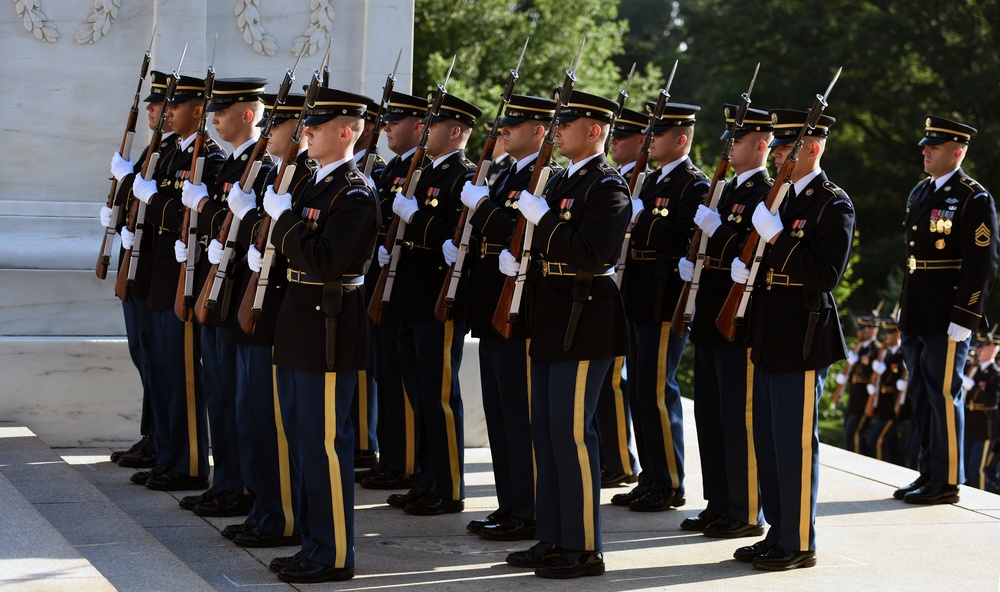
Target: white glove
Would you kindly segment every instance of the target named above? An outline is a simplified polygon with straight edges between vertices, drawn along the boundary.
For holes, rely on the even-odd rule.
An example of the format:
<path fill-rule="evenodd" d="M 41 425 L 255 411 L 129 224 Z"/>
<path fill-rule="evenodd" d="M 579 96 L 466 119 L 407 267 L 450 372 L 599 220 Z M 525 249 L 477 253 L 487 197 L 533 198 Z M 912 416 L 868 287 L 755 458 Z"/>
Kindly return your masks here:
<path fill-rule="evenodd" d="M 908 386 L 908 381 L 904 379 L 898 379 L 896 382 L 896 387 L 898 391 L 902 392 L 906 390 Z"/>
<path fill-rule="evenodd" d="M 401 194 L 397 194 L 393 202 L 392 207 L 393 212 L 403 221 L 408 224 L 409 224 L 413 216 L 419 209 L 416 200 L 416 199 L 407 198 Z"/>
<path fill-rule="evenodd" d="M 852 350 L 848 352 L 848 354 L 847 359 L 848 363 L 853 364 L 857 363 L 859 358 L 858 357 L 857 353 Z"/>
<path fill-rule="evenodd" d="M 499 270 L 505 275 L 512 277 L 517 276 L 520 268 L 519 261 L 506 249 L 504 249 L 499 256 Z"/>
<path fill-rule="evenodd" d="M 686 282 L 693 282 L 694 263 L 687 259 L 687 257 L 682 257 L 678 264 L 678 269 L 681 279 Z"/>
<path fill-rule="evenodd" d="M 234 216 L 242 221 L 245 216 L 248 212 L 256 207 L 256 197 L 252 187 L 249 193 L 244 192 L 237 181 L 232 187 L 227 195 L 228 208 L 232 211 Z"/>
<path fill-rule="evenodd" d="M 464 206 L 468 207 L 471 211 L 475 211 L 482 200 L 487 198 L 489 193 L 488 187 L 484 186 L 477 186 L 471 181 L 467 181 L 463 187 L 461 194 L 461 200 Z"/>
<path fill-rule="evenodd" d="M 634 223 L 636 219 L 641 212 L 644 208 L 643 204 L 641 200 L 637 198 L 633 198 L 629 201 L 631 201 L 632 211 L 631 222 Z"/>
<path fill-rule="evenodd" d="M 207 187 L 203 184 L 195 185 L 186 180 L 183 182 L 182 195 L 182 203 L 188 208 L 197 211 L 201 200 L 208 197 Z"/>
<path fill-rule="evenodd" d="M 971 329 L 963 327 L 954 323 L 950 323 L 947 332 L 950 339 L 957 342 L 962 342 L 968 340 L 971 334 Z"/>
<path fill-rule="evenodd" d="M 451 239 L 446 239 L 442 245 L 442 251 L 444 258 L 446 264 L 450 266 L 456 262 L 459 249 L 452 241 Z"/>
<path fill-rule="evenodd" d="M 749 270 L 739 257 L 733 259 L 731 266 L 731 279 L 736 283 L 741 284 L 745 284 L 748 282 L 750 274 Z"/>
<path fill-rule="evenodd" d="M 111 226 L 111 222 L 112 208 L 110 208 L 105 205 L 101 207 L 100 214 L 99 213 L 101 224 L 106 228 Z"/>
<path fill-rule="evenodd" d="M 765 242 L 769 242 L 776 235 L 783 230 L 783 226 L 779 216 L 771 213 L 763 202 L 760 202 L 752 215 L 752 221 L 754 226 L 758 233 Z"/>
<path fill-rule="evenodd" d="M 207 255 L 209 262 L 214 265 L 219 265 L 223 259 L 225 247 L 221 242 L 213 238 L 209 245 Z"/>
<path fill-rule="evenodd" d="M 876 374 L 882 374 L 885 372 L 886 368 L 885 364 L 882 361 L 876 360 L 872 362 L 872 368 Z"/>
<path fill-rule="evenodd" d="M 133 181 L 133 185 L 132 190 L 135 197 L 144 203 L 148 204 L 152 196 L 157 193 L 157 184 L 155 180 L 146 180 L 140 175 L 136 175 Z"/>
<path fill-rule="evenodd" d="M 248 249 L 247 260 L 249 268 L 254 272 L 259 273 L 261 272 L 263 265 L 263 256 L 257 249 L 255 245 L 251 244 Z"/>
<path fill-rule="evenodd" d="M 963 388 L 967 391 L 971 389 L 975 386 L 975 381 L 971 377 L 967 376 L 962 377 Z"/>
<path fill-rule="evenodd" d="M 840 373 L 835 377 L 835 381 L 838 385 L 842 385 L 846 384 L 847 378 L 846 374 Z"/>
<path fill-rule="evenodd" d="M 183 263 L 187 261 L 188 253 L 188 249 L 186 244 L 180 240 L 176 240 L 174 247 L 175 254 L 175 258 L 178 263 Z"/>
<path fill-rule="evenodd" d="M 527 220 L 533 224 L 537 224 L 541 218 L 549 209 L 547 202 L 543 199 L 532 194 L 526 190 L 520 193 L 518 200 L 518 208 L 521 213 Z"/>
<path fill-rule="evenodd" d="M 135 236 L 133 232 L 129 231 L 127 227 L 123 227 L 121 231 L 122 243 L 122 247 L 125 249 L 129 249 L 133 247 L 135 240 Z"/>
<path fill-rule="evenodd" d="M 873 396 L 877 394 L 878 392 L 876 385 L 870 383 L 866 385 L 866 390 L 868 394 Z"/>
<path fill-rule="evenodd" d="M 378 249 L 377 259 L 380 267 L 384 267 L 390 263 L 391 259 L 391 255 L 384 245 L 380 245 Z"/>
<path fill-rule="evenodd" d="M 287 193 L 278 194 L 274 190 L 273 184 L 267 187 L 263 201 L 263 205 L 267 215 L 276 220 L 286 211 L 291 210 L 291 194 Z"/>
<path fill-rule="evenodd" d="M 698 208 L 694 216 L 694 221 L 702 231 L 710 237 L 714 236 L 714 233 L 722 224 L 721 218 L 717 212 L 701 204 Z"/>
<path fill-rule="evenodd" d="M 111 172 L 115 179 L 119 182 L 126 176 L 134 172 L 134 163 L 130 160 L 124 160 L 118 152 L 115 152 L 112 158 L 111 167 Z"/>

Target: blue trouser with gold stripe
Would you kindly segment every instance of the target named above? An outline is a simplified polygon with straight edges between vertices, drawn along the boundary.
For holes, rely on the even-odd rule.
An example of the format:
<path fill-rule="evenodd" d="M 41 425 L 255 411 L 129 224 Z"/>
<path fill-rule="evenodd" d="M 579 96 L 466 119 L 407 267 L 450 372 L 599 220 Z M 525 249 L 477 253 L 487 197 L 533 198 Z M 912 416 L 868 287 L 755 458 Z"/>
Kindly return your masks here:
<path fill-rule="evenodd" d="M 631 410 L 641 427 L 636 429 L 639 460 L 642 470 L 639 476 L 639 485 L 654 488 L 671 488 L 683 491 L 684 468 L 683 415 L 679 389 L 675 376 L 687 339 L 671 332 L 669 323 L 629 323 L 630 352 L 626 359 Z"/>
<path fill-rule="evenodd" d="M 157 428 L 157 462 L 178 473 L 205 478 L 209 475 L 207 420 L 202 381 L 202 372 L 198 327 L 194 322 L 181 322 L 171 310 L 154 310 L 151 315 L 152 321 L 151 346 L 154 398 L 163 398 L 153 415 L 159 414 L 162 406 L 166 423 L 164 431 Z"/>
<path fill-rule="evenodd" d="M 236 395 L 237 433 L 242 473 L 247 489 L 255 498 L 249 517 L 255 521 L 266 531 L 283 536 L 291 536 L 298 533 L 298 525 L 295 518 L 295 501 L 297 497 L 298 476 L 292 465 L 289 445 L 286 439 L 284 425 L 273 380 L 272 347 L 268 345 L 236 344 Z"/>
<path fill-rule="evenodd" d="M 139 374 L 143 392 L 140 425 L 140 434 L 144 436 L 155 436 L 155 424 L 152 397 L 151 378 L 151 345 L 150 336 L 151 312 L 144 297 L 132 295 L 122 303 L 123 314 L 130 356 Z"/>
<path fill-rule="evenodd" d="M 753 439 L 753 385 L 754 367 L 749 358 L 749 350 L 745 348 L 730 349 L 696 346 L 694 362 L 694 409 L 700 453 L 704 495 L 708 503 L 706 510 L 749 524 L 760 524 L 763 519 L 759 496 L 756 455 Z"/>
<path fill-rule="evenodd" d="M 633 475 L 639 472 L 638 460 L 632 450 L 632 415 L 627 392 L 627 383 L 622 376 L 622 371 L 625 361 L 624 355 L 614 358 L 603 384 L 598 400 L 594 420 L 594 426 L 598 434 L 601 457 L 601 469 L 610 476 L 625 475 Z"/>
<path fill-rule="evenodd" d="M 964 448 L 966 484 L 979 489 L 996 493 L 993 475 L 989 471 L 989 456 L 993 440 L 969 440 L 964 443 Z"/>
<path fill-rule="evenodd" d="M 404 388 L 398 353 L 399 321 L 393 310 L 384 310 L 381 326 L 371 323 L 371 363 L 369 372 L 377 382 L 379 463 L 388 469 L 408 475 L 416 473 L 416 427 L 413 407 Z"/>
<path fill-rule="evenodd" d="M 868 454 L 867 445 L 867 441 L 868 435 L 867 431 L 872 420 L 863 413 L 849 413 L 845 415 L 844 421 L 845 447 L 849 451 L 861 454 Z M 849 396 L 860 396 L 852 392 Z"/>
<path fill-rule="evenodd" d="M 866 443 L 866 453 L 871 457 L 896 464 L 902 464 L 902 460 L 898 440 L 898 421 L 889 419 L 874 419 L 871 424 Z"/>
<path fill-rule="evenodd" d="M 531 362 L 532 402 L 531 429 L 537 464 L 536 535 L 538 540 L 572 550 L 600 550 L 602 546 L 600 511 L 600 462 L 597 436 L 592 424 L 598 397 L 612 359 L 550 363 Z"/>
<path fill-rule="evenodd" d="M 764 540 L 785 550 L 797 551 L 816 550 L 815 525 L 819 464 L 818 418 L 817 408 L 829 366 L 816 370 L 779 374 L 769 374 L 758 370 L 754 376 L 753 411 L 754 416 L 753 425 L 762 503 L 765 519 L 771 525 Z"/>
<path fill-rule="evenodd" d="M 528 378 L 529 364 L 526 341 L 522 339 L 481 338 L 479 342 L 479 358 L 483 404 L 499 507 L 511 508 L 513 516 L 524 519 L 535 519 L 535 485 L 533 452 L 531 438 L 530 415 L 531 390 Z"/>
<path fill-rule="evenodd" d="M 929 478 L 932 486 L 948 484 L 957 485 L 965 482 L 963 459 L 964 414 L 962 376 L 970 339 L 960 342 L 953 341 L 945 334 L 930 336 L 916 336 L 903 333 L 901 344 L 905 362 L 910 374 L 907 392 L 912 401 L 915 424 L 920 440 L 918 467 L 921 474 Z"/>
<path fill-rule="evenodd" d="M 358 381 L 355 395 L 352 401 L 351 410 L 352 421 L 355 427 L 355 452 L 368 451 L 374 452 L 379 450 L 377 430 L 378 426 L 378 386 L 373 372 L 363 370 L 358 372 Z M 373 367 L 372 360 L 374 352 L 370 350 L 369 368 Z"/>
<path fill-rule="evenodd" d="M 420 426 L 417 431 L 417 462 L 421 470 L 417 483 L 418 487 L 424 488 L 445 499 L 456 500 L 464 499 L 464 425 L 463 408 L 458 376 L 464 347 L 464 321 L 456 320 L 441 323 L 436 321 L 401 322 L 399 336 L 399 359 L 407 392 L 414 401 L 414 412 L 420 419 Z"/>
<path fill-rule="evenodd" d="M 199 330 L 203 368 L 202 372 L 209 423 L 213 464 L 213 485 L 234 493 L 243 493 L 245 487 L 240 462 L 236 423 L 236 349 L 231 328 L 218 326 L 201 326 Z"/>
<path fill-rule="evenodd" d="M 350 407 L 357 379 L 357 372 L 322 373 L 294 370 L 278 366 L 275 372 L 282 418 L 285 423 L 294 464 L 299 475 L 299 493 L 297 515 L 303 539 L 302 549 L 310 559 L 324 565 L 342 568 L 354 566 L 354 436 L 350 416 Z"/>

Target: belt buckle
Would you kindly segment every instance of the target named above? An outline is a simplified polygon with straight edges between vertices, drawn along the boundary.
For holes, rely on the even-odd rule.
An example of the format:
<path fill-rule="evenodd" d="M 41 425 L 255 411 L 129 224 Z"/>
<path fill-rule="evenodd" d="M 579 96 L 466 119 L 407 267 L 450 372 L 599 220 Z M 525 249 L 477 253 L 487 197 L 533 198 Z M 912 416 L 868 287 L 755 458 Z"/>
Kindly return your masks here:
<path fill-rule="evenodd" d="M 768 286 L 768 290 L 773 284 L 773 279 L 774 273 L 773 268 L 769 268 L 766 274 L 765 278 L 765 282 Z"/>
<path fill-rule="evenodd" d="M 915 258 L 912 254 L 907 261 L 907 267 L 911 275 L 917 268 L 917 263 Z"/>
<path fill-rule="evenodd" d="M 543 277 L 547 277 L 550 273 L 549 267 L 550 263 L 546 262 L 543 262 L 542 266 L 541 271 Z"/>

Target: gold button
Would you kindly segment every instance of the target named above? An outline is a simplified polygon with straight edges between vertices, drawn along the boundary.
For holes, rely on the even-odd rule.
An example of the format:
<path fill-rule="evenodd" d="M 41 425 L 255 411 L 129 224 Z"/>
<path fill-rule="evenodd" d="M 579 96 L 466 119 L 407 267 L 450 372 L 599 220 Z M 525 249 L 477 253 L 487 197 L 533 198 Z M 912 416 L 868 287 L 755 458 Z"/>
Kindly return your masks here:
<path fill-rule="evenodd" d="M 916 231 L 917 229 L 918 231 L 918 227 L 915 224 L 913 227 L 912 225 L 912 230 Z"/>
<path fill-rule="evenodd" d="M 911 247 L 915 245 L 914 241 L 910 241 L 909 243 L 909 247 L 910 245 Z"/>
<path fill-rule="evenodd" d="M 315 308 L 317 311 L 321 310 L 321 307 L 320 306 L 316 306 Z"/>

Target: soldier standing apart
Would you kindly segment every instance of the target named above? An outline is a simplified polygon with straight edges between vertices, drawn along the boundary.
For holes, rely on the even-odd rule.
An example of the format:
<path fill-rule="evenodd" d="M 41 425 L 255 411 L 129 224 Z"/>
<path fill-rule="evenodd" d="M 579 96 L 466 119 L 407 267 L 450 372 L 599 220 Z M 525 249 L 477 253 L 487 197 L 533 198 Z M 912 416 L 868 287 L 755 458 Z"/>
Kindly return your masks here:
<path fill-rule="evenodd" d="M 820 164 L 833 118 L 823 114 L 814 129 L 807 129 L 780 213 L 773 216 L 761 202 L 751 217 L 758 234 L 771 246 L 765 249 L 749 316 L 752 337 L 751 358 L 754 365 L 753 428 L 763 510 L 770 527 L 763 541 L 735 550 L 734 559 L 754 564 L 757 569 L 782 570 L 816 565 L 815 518 L 818 487 L 819 452 L 817 407 L 829 366 L 847 354 L 833 293 L 847 267 L 855 225 L 854 207 L 845 192 L 827 178 Z M 778 168 L 785 161 L 807 119 L 806 111 L 771 110 L 774 133 L 772 149 Z M 732 264 L 731 277 L 736 283 L 746 283 L 750 275 L 747 268 L 737 257 Z M 782 339 L 773 338 L 777 327 L 782 331 Z"/>
<path fill-rule="evenodd" d="M 831 399 L 834 405 L 839 403 L 841 391 L 846 388 L 848 395 L 844 419 L 845 449 L 860 454 L 867 454 L 866 445 L 867 431 L 871 419 L 865 414 L 869 397 L 869 387 L 872 383 L 873 374 L 872 363 L 877 359 L 881 345 L 877 339 L 877 320 L 871 316 L 864 315 L 856 317 L 857 329 L 857 342 L 852 350 L 848 353 L 847 364 L 843 372 L 837 375 L 836 380 L 838 386 Z"/>
<path fill-rule="evenodd" d="M 910 373 L 909 390 L 921 450 L 918 462 L 920 476 L 912 483 L 895 491 L 894 497 L 910 503 L 934 504 L 958 502 L 959 484 L 965 481 L 962 446 L 964 422 L 962 374 L 972 332 L 980 325 L 996 275 L 998 259 L 997 219 L 993 196 L 960 168 L 975 128 L 939 117 L 927 116 L 922 140 L 925 172 L 931 176 L 917 184 L 908 198 L 904 225 L 908 272 L 904 276 L 899 325 L 905 362 Z"/>
<path fill-rule="evenodd" d="M 320 169 L 292 195 L 276 193 L 271 185 L 264 196 L 264 209 L 273 220 L 272 244 L 288 261 L 288 287 L 280 306 L 276 327 L 274 357 L 277 385 L 283 421 L 294 435 L 292 456 L 299 472 L 299 499 L 298 514 L 303 537 L 302 550 L 294 556 L 276 558 L 269 566 L 283 582 L 300 583 L 350 579 L 354 574 L 353 480 L 354 436 L 350 413 L 358 372 L 367 366 L 369 329 L 363 290 L 363 274 L 370 262 L 379 223 L 376 194 L 353 162 L 353 148 L 361 132 L 369 98 L 333 89 L 320 89 L 315 105 L 308 111 L 305 133 L 310 157 L 319 161 Z"/>
<path fill-rule="evenodd" d="M 629 324 L 628 383 L 631 411 L 638 417 L 637 438 L 639 461 L 642 468 L 637 487 L 630 492 L 614 496 L 611 502 L 636 511 L 661 511 L 684 505 L 684 459 L 682 406 L 675 376 L 687 339 L 671 332 L 670 321 L 683 284 L 677 270 L 678 261 L 685 256 L 695 227 L 693 218 L 699 204 L 703 204 L 710 184 L 705 174 L 687 157 L 692 147 L 697 106 L 667 102 L 662 118 L 652 123 L 654 136 L 650 148 L 650 158 L 662 165 L 647 178 L 639 195 L 643 208 L 637 215 L 632 231 L 622 287 Z M 646 103 L 647 111 L 652 112 L 654 103 Z"/>
<path fill-rule="evenodd" d="M 753 403 L 752 391 L 754 368 L 749 355 L 750 338 L 746 332 L 739 331 L 731 343 L 715 328 L 715 322 L 732 286 L 729 262 L 740 254 L 741 245 L 752 229 L 751 213 L 766 196 L 773 183 L 765 167 L 772 135 L 770 115 L 766 111 L 748 109 L 741 128 L 736 129 L 729 161 L 735 175 L 725 187 L 715 210 L 699 204 L 694 220 L 709 238 L 698 291 L 690 338 L 695 345 L 694 402 L 706 509 L 697 516 L 682 520 L 680 528 L 716 537 L 760 536 L 763 532 L 753 434 L 752 416 L 747 414 Z M 694 264 L 685 257 L 679 263 L 679 275 L 686 281 L 692 280 Z M 724 110 L 728 126 L 721 139 L 726 141 L 738 107 L 727 104 Z"/>
<path fill-rule="evenodd" d="M 884 331 L 884 343 L 878 358 L 871 363 L 876 376 L 868 388 L 870 395 L 870 405 L 874 419 L 868 435 L 866 450 L 869 456 L 897 464 L 902 464 L 902 455 L 898 441 L 899 417 L 905 394 L 907 374 L 903 358 L 898 327 L 894 319 L 883 319 L 880 326 Z"/>
<path fill-rule="evenodd" d="M 479 359 L 483 400 L 499 508 L 484 520 L 472 520 L 467 528 L 485 538 L 493 540 L 520 540 L 535 538 L 535 493 L 534 456 L 531 444 L 529 366 L 526 341 L 529 331 L 522 315 L 513 327 L 511 340 L 503 339 L 492 326 L 492 320 L 506 277 L 498 268 L 499 256 L 513 233 L 518 215 L 518 195 L 528 187 L 535 168 L 547 165 L 536 161 L 555 108 L 555 102 L 549 99 L 513 94 L 501 120 L 503 149 L 513 158 L 512 164 L 500 171 L 491 188 L 466 183 L 462 192 L 462 202 L 470 208 L 470 220 L 478 235 L 479 259 L 471 272 L 472 292 L 472 310 L 470 316 L 472 335 L 479 338 Z M 449 238 L 443 247 L 446 251 L 454 248 Z"/>
<path fill-rule="evenodd" d="M 1000 401 L 1000 368 L 997 364 L 996 358 L 1000 337 L 995 334 L 977 335 L 981 343 L 976 352 L 976 363 L 963 375 L 963 385 L 967 393 L 965 407 L 966 422 L 963 446 L 965 457 L 966 484 L 979 489 L 1000 494 L 995 476 L 989 472 L 989 458 L 993 441 L 1000 431 L 998 409 Z"/>
<path fill-rule="evenodd" d="M 540 542 L 528 550 L 510 554 L 505 561 L 512 566 L 533 568 L 539 577 L 570 578 L 604 574 L 600 512 L 600 474 L 598 441 L 592 423 L 599 392 L 614 358 L 626 352 L 626 332 L 623 306 L 613 274 L 625 229 L 637 206 L 630 206 L 627 187 L 615 169 L 606 162 L 603 150 L 617 104 L 609 99 L 574 91 L 559 115 L 555 140 L 562 155 L 570 159 L 571 165 L 551 179 L 542 198 L 523 191 L 518 201 L 520 213 L 535 226 L 532 249 L 541 266 L 541 277 L 537 277 L 531 313 L 531 429 L 537 464 L 536 537 Z M 508 275 L 517 274 L 517 264 L 507 250 L 500 255 L 501 270 Z"/>

